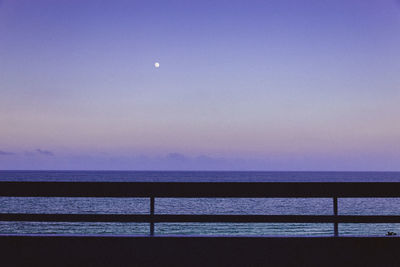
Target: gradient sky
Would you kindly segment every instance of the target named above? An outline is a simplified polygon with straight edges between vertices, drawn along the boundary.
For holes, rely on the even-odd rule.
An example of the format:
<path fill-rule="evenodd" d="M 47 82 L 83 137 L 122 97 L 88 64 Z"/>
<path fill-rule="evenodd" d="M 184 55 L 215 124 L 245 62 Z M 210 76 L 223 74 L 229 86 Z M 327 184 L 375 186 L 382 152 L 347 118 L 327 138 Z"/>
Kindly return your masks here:
<path fill-rule="evenodd" d="M 0 0 L 0 169 L 122 169 L 287 170 L 400 170 L 400 2 L 394 0 L 234 1 L 151 1 Z M 154 62 L 160 62 L 160 68 L 154 68 Z"/>

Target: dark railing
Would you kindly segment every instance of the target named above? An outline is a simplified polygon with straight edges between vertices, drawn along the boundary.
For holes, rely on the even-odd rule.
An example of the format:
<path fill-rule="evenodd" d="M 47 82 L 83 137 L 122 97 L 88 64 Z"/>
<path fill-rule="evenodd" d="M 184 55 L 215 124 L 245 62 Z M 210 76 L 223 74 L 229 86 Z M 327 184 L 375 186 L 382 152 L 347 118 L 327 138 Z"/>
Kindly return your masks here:
<path fill-rule="evenodd" d="M 38 214 L 16 213 L 0 213 L 0 221 L 79 222 L 137 222 L 150 224 L 150 235 L 154 235 L 154 223 L 168 222 L 239 223 L 332 223 L 334 227 L 334 235 L 338 237 L 338 223 L 400 223 L 400 216 L 394 215 L 338 215 L 338 198 L 353 198 L 400 197 L 400 183 L 338 182 L 286 182 L 282 183 L 270 182 L 0 182 L 0 196 L 13 197 L 148 197 L 150 201 L 149 214 Z M 175 198 L 333 198 L 333 210 L 332 215 L 209 215 L 155 214 L 155 198 Z"/>

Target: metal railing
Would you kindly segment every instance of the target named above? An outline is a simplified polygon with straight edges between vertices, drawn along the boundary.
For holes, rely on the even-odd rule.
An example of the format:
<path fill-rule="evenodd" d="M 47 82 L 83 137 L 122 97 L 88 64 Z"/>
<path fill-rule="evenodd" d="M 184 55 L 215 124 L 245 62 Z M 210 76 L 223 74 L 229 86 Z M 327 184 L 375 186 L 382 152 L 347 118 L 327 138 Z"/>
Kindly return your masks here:
<path fill-rule="evenodd" d="M 25 221 L 48 222 L 137 222 L 150 224 L 150 235 L 154 235 L 154 227 L 156 223 L 174 222 L 179 223 L 195 222 L 200 223 L 332 223 L 334 227 L 334 236 L 339 236 L 338 223 L 400 223 L 400 216 L 396 215 L 338 215 L 338 198 L 377 198 L 400 197 L 400 183 L 374 182 L 285 182 L 281 183 L 271 182 L 0 182 L 0 196 L 7 197 L 119 197 L 123 198 L 132 197 L 146 197 L 150 199 L 149 214 L 40 214 L 18 213 L 0 213 L 0 221 Z M 155 214 L 155 198 L 333 198 L 333 215 L 213 215 Z"/>

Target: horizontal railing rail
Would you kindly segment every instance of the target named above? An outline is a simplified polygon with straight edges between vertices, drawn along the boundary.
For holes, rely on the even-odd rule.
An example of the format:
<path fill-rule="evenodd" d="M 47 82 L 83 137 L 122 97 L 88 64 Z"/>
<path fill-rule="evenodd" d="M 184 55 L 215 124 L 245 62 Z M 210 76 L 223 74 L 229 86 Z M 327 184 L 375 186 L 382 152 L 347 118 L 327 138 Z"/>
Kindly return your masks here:
<path fill-rule="evenodd" d="M 353 198 L 400 197 L 400 183 L 338 182 L 286 182 L 281 183 L 269 182 L 0 182 L 0 196 L 5 197 L 146 197 L 150 199 L 149 214 L 40 214 L 18 213 L 0 213 L 0 221 L 27 221 L 50 222 L 137 222 L 150 224 L 150 235 L 154 234 L 154 223 L 172 222 L 191 223 L 195 222 L 200 223 L 333 223 L 335 237 L 339 234 L 338 223 L 400 223 L 400 216 L 396 215 L 338 215 L 338 198 Z M 198 215 L 174 214 L 155 214 L 155 198 L 175 198 L 333 198 L 333 215 L 216 215 L 202 214 Z"/>
<path fill-rule="evenodd" d="M 30 221 L 53 222 L 136 222 L 140 223 L 185 222 L 189 222 L 214 223 L 218 222 L 225 223 L 295 223 L 299 222 L 304 223 L 330 223 L 334 222 L 341 223 L 400 223 L 400 216 L 396 215 L 347 215 L 340 215 L 336 216 L 332 215 L 168 215 L 163 214 L 159 215 L 147 215 L 103 214 L 28 214 L 12 213 L 10 214 L 0 214 L 0 221 Z"/>
<path fill-rule="evenodd" d="M 400 197 L 400 183 L 392 182 L 0 182 L 0 196 L 43 197 L 147 197 L 151 196 L 158 197 L 233 197 L 237 198 L 242 197 L 256 198 L 265 197 L 282 197 L 286 198 L 297 197 L 325 197 L 329 198 L 334 196 L 339 197 Z"/>

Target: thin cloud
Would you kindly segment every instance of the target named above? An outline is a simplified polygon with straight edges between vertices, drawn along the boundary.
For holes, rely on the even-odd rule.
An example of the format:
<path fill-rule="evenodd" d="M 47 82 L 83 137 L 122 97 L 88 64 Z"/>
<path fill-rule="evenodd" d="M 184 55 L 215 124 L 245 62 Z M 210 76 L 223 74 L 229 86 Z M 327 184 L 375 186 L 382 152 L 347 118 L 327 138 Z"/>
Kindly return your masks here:
<path fill-rule="evenodd" d="M 50 151 L 47 150 L 37 149 L 34 151 L 41 155 L 50 156 L 54 156 L 54 153 Z"/>
<path fill-rule="evenodd" d="M 184 155 L 179 153 L 173 152 L 175 153 L 169 153 L 166 157 L 166 159 L 176 161 L 186 161 L 187 159 L 188 158 Z"/>
<path fill-rule="evenodd" d="M 0 150 L 0 156 L 8 156 L 15 155 L 15 153 L 11 152 L 4 151 Z"/>

